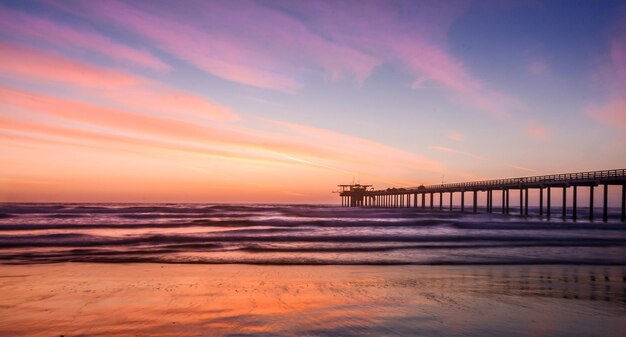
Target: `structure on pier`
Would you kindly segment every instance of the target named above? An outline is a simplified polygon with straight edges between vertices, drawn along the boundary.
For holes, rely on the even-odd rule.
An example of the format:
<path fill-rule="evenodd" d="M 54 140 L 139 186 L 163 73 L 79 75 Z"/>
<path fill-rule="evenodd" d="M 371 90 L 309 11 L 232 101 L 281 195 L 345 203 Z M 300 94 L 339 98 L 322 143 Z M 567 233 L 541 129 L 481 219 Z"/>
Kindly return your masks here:
<path fill-rule="evenodd" d="M 342 206 L 354 207 L 361 206 L 365 206 L 365 198 L 368 192 L 371 192 L 372 188 L 372 185 L 350 184 L 352 185 L 337 185 L 340 189 L 339 192 L 342 202 Z"/>
<path fill-rule="evenodd" d="M 621 221 L 626 221 L 626 169 L 609 170 L 502 179 L 433 185 L 404 188 L 390 188 L 383 190 L 375 190 L 369 185 L 354 184 L 350 185 L 338 185 L 343 207 L 409 207 L 434 208 L 435 195 L 438 195 L 438 210 L 444 210 L 443 199 L 444 193 L 449 193 L 449 210 L 453 210 L 453 199 L 454 193 L 460 193 L 461 200 L 460 211 L 465 211 L 465 195 L 468 191 L 472 196 L 472 210 L 475 214 L 478 209 L 478 192 L 486 192 L 486 213 L 493 213 L 494 191 L 499 191 L 502 198 L 502 205 L 501 210 L 503 214 L 510 214 L 509 199 L 510 190 L 519 191 L 519 215 L 528 216 L 529 196 L 529 190 L 536 188 L 539 192 L 539 215 L 551 217 L 551 202 L 552 190 L 557 188 L 563 191 L 562 218 L 568 217 L 567 198 L 568 190 L 572 190 L 571 218 L 576 220 L 578 216 L 578 187 L 589 187 L 589 211 L 588 216 L 590 220 L 594 220 L 594 187 L 603 186 L 603 208 L 602 217 L 603 221 L 608 221 L 608 186 L 613 185 L 621 186 Z"/>

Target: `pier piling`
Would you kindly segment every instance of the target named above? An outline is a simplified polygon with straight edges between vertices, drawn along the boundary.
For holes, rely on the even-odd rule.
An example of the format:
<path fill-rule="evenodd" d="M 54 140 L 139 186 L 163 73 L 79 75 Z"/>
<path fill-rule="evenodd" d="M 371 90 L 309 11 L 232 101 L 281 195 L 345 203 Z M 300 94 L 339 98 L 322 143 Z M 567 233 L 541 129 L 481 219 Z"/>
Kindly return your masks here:
<path fill-rule="evenodd" d="M 412 188 L 391 188 L 384 190 L 376 190 L 370 185 L 353 184 L 349 185 L 340 185 L 340 204 L 344 207 L 365 207 L 418 208 L 420 197 L 422 210 L 427 208 L 426 198 L 428 193 L 430 209 L 434 208 L 435 193 L 439 194 L 439 210 L 443 210 L 443 201 L 444 193 L 449 193 L 449 201 L 448 210 L 465 212 L 465 192 L 472 191 L 472 213 L 478 213 L 478 192 L 486 192 L 486 213 L 493 213 L 494 199 L 493 191 L 501 191 L 502 202 L 501 207 L 502 214 L 510 214 L 510 190 L 519 190 L 519 216 L 529 216 L 529 194 L 531 189 L 536 189 L 538 193 L 538 202 L 539 216 L 544 216 L 544 197 L 546 198 L 545 214 L 549 219 L 552 215 L 552 188 L 562 188 L 562 218 L 567 219 L 568 215 L 567 204 L 568 188 L 572 188 L 572 204 L 571 219 L 578 220 L 578 186 L 589 187 L 589 210 L 588 217 L 590 221 L 594 221 L 594 191 L 596 186 L 602 185 L 602 221 L 606 222 L 610 220 L 609 206 L 610 186 L 618 186 L 621 191 L 621 204 L 620 221 L 626 221 L 626 169 L 611 170 L 574 173 L 529 177 L 515 178 L 481 181 L 423 186 Z M 454 196 L 456 192 L 460 193 L 460 207 L 455 209 Z M 544 189 L 547 189 L 545 196 Z"/>

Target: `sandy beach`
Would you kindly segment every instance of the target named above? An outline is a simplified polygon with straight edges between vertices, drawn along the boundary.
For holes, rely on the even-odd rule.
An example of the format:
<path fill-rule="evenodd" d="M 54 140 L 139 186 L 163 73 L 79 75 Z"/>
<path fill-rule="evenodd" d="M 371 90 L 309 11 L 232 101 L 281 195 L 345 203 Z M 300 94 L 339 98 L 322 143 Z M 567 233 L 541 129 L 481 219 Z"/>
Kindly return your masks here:
<path fill-rule="evenodd" d="M 626 329 L 626 271 L 624 267 L 586 266 L 282 266 L 175 264 L 109 264 L 66 263 L 41 265 L 5 265 L 0 268 L 0 336 L 235 336 L 258 335 L 285 336 L 403 336 L 412 335 L 435 336 L 623 336 Z"/>

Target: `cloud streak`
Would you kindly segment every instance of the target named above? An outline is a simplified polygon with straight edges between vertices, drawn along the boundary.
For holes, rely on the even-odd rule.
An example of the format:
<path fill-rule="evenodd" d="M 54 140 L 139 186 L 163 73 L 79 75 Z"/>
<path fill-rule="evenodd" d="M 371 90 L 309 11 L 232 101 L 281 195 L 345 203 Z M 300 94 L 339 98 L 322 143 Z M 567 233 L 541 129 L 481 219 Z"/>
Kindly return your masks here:
<path fill-rule="evenodd" d="M 192 10 L 183 23 L 176 18 L 176 8 L 156 8 L 147 4 L 133 6 L 117 1 L 109 1 L 88 4 L 80 3 L 57 5 L 65 10 L 95 20 L 112 22 L 123 27 L 136 35 L 149 40 L 158 48 L 209 73 L 230 81 L 263 88 L 295 93 L 301 86 L 300 78 L 317 68 L 322 70 L 335 80 L 351 76 L 361 83 L 378 63 L 376 59 L 351 48 L 336 44 L 312 33 L 299 21 L 290 16 L 250 1 L 235 4 L 226 2 L 192 2 L 186 3 Z"/>
<path fill-rule="evenodd" d="M 154 111 L 172 115 L 192 115 L 220 121 L 237 120 L 238 116 L 228 108 L 217 104 L 199 96 L 177 90 L 145 78 L 115 69 L 106 68 L 63 58 L 54 54 L 39 51 L 11 43 L 0 42 L 0 73 L 22 79 L 28 79 L 39 82 L 48 82 L 52 84 L 63 84 L 83 91 L 88 88 L 93 93 L 100 93 L 108 101 L 144 111 Z"/>
<path fill-rule="evenodd" d="M 331 80 L 350 78 L 363 84 L 378 66 L 385 63 L 394 64 L 408 70 L 415 79 L 413 84 L 417 89 L 425 81 L 440 84 L 451 93 L 458 103 L 495 116 L 506 115 L 519 106 L 519 102 L 506 94 L 490 88 L 472 75 L 446 48 L 445 33 L 455 18 L 463 13 L 466 3 L 461 1 L 452 5 L 422 4 L 417 12 L 411 3 L 366 2 L 356 7 L 333 2 L 303 3 L 259 3 L 248 1 L 234 3 L 224 2 L 190 2 L 182 24 L 179 7 L 171 6 L 152 6 L 148 3 L 129 4 L 119 1 L 66 3 L 54 5 L 68 12 L 96 21 L 112 23 L 123 27 L 136 36 L 150 40 L 155 47 L 218 77 L 241 84 L 293 93 L 299 90 L 310 75 L 319 73 Z M 402 15 L 406 10 L 420 13 L 417 18 L 406 20 Z"/>
<path fill-rule="evenodd" d="M 158 71 L 168 71 L 172 68 L 154 55 L 147 51 L 131 47 L 115 41 L 108 37 L 96 32 L 85 26 L 78 27 L 60 23 L 52 20 L 5 8 L 0 7 L 0 29 L 5 32 L 21 38 L 31 40 L 40 44 L 48 44 L 62 48 L 71 48 L 77 50 L 85 50 L 109 57 L 113 60 L 126 64 Z"/>

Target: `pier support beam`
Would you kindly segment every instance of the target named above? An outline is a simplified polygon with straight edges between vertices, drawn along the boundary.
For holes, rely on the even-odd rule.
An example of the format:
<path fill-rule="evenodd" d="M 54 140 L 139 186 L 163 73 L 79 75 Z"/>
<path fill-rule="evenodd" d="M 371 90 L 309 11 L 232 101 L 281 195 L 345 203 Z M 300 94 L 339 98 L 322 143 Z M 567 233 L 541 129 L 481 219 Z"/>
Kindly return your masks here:
<path fill-rule="evenodd" d="M 621 220 L 622 222 L 626 221 L 626 184 L 623 184 L 622 187 L 621 209 Z"/>
<path fill-rule="evenodd" d="M 443 192 L 440 192 L 439 195 L 439 201 L 440 201 L 439 205 L 439 209 L 442 210 L 443 208 Z"/>
<path fill-rule="evenodd" d="M 519 193 L 519 212 L 520 216 L 523 215 L 523 190 L 520 186 Z"/>
<path fill-rule="evenodd" d="M 551 216 L 551 187 L 547 187 L 547 206 L 546 204 L 547 217 L 550 218 Z"/>
<path fill-rule="evenodd" d="M 539 215 L 542 216 L 543 216 L 543 187 L 540 187 L 539 190 Z"/>
<path fill-rule="evenodd" d="M 434 200 L 433 199 L 434 195 L 431 191 L 429 200 L 430 204 L 430 208 L 433 209 Z"/>
<path fill-rule="evenodd" d="M 475 191 L 477 190 L 473 191 L 473 213 L 477 213 L 477 191 Z"/>
<path fill-rule="evenodd" d="M 626 184 L 623 184 L 622 187 L 621 209 L 621 220 L 622 222 L 626 221 Z"/>
<path fill-rule="evenodd" d="M 422 208 L 425 208 L 425 199 L 426 193 L 422 193 Z"/>
<path fill-rule="evenodd" d="M 589 208 L 589 220 L 591 221 L 593 220 L 594 212 L 593 207 L 594 209 L 594 199 L 593 201 L 594 195 L 594 185 L 590 186 L 590 194 L 589 203 L 590 201 Z"/>
<path fill-rule="evenodd" d="M 492 190 L 488 190 L 487 193 L 487 211 L 488 213 L 492 213 L 492 209 L 493 201 L 492 203 L 493 195 Z"/>
<path fill-rule="evenodd" d="M 529 190 L 527 187 L 525 190 L 525 199 L 524 204 L 525 202 L 524 211 L 525 216 L 528 216 L 529 200 Z"/>
<path fill-rule="evenodd" d="M 453 209 L 453 192 L 450 192 L 449 206 L 449 210 L 452 211 Z"/>
<path fill-rule="evenodd" d="M 563 187 L 562 204 L 562 218 L 565 219 L 567 214 L 567 202 L 566 204 L 567 198 L 567 187 L 565 186 Z"/>
<path fill-rule="evenodd" d="M 464 205 L 465 201 L 464 200 L 465 191 L 461 191 L 461 212 L 464 212 L 464 207 L 465 209 Z"/>
<path fill-rule="evenodd" d="M 607 222 L 608 220 L 608 184 L 604 184 L 603 189 L 603 222 Z"/>
<path fill-rule="evenodd" d="M 573 197 L 572 195 L 573 201 L 572 218 L 575 222 L 577 219 L 577 187 L 575 184 L 573 187 Z"/>
<path fill-rule="evenodd" d="M 505 202 L 506 194 L 506 190 L 503 189 L 502 192 L 502 214 L 505 214 L 506 212 L 506 200 Z"/>
<path fill-rule="evenodd" d="M 506 214 L 509 214 L 509 191 L 508 189 L 504 190 L 506 191 Z"/>

